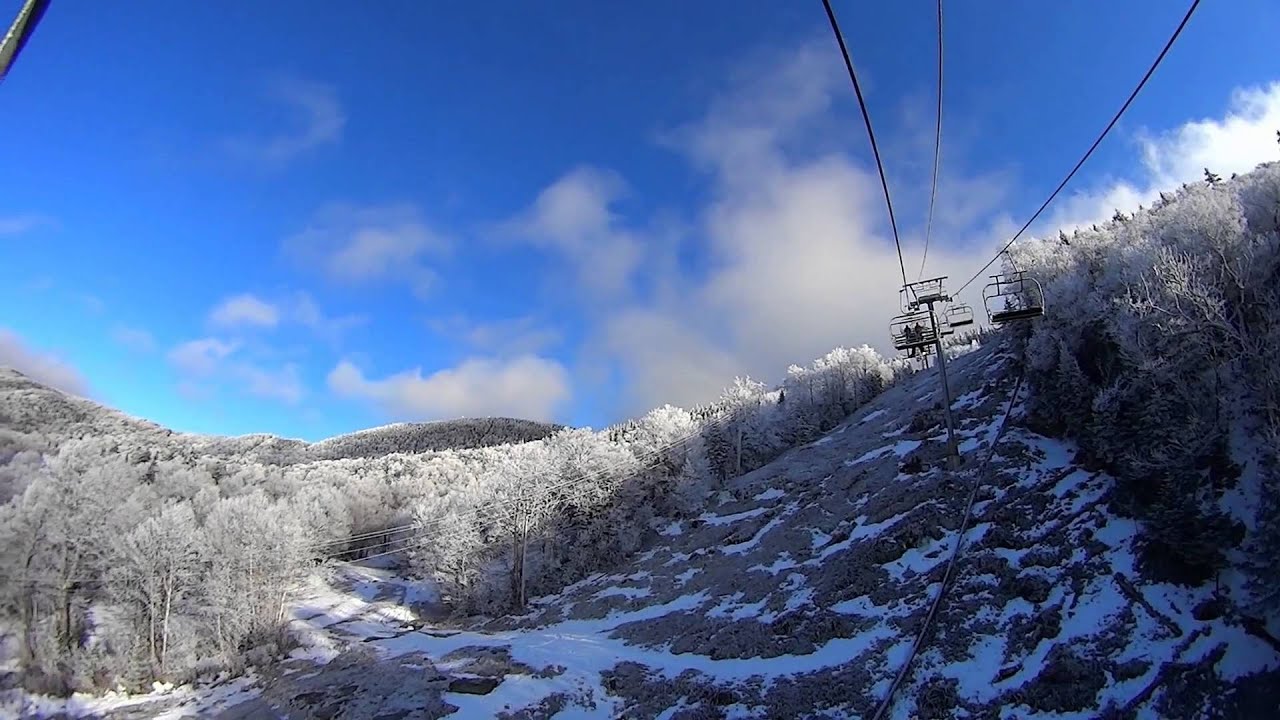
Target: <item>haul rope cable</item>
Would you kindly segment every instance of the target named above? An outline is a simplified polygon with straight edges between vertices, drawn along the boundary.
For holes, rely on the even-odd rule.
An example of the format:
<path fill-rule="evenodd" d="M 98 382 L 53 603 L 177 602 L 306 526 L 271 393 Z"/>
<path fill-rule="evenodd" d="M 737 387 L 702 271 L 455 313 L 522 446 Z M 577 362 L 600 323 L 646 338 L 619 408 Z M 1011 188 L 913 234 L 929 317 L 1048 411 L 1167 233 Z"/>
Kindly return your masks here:
<path fill-rule="evenodd" d="M 925 242 L 917 282 L 923 278 L 930 241 L 936 201 L 940 162 L 940 149 L 942 122 L 943 96 L 943 0 L 938 0 L 937 7 L 937 45 L 938 53 L 937 74 L 938 78 L 937 85 L 935 137 L 935 144 L 930 199 L 926 225 Z"/>
<path fill-rule="evenodd" d="M 1193 0 L 1185 15 L 1155 60 L 1119 110 L 1079 161 L 1046 200 L 1005 246 L 956 291 L 957 296 L 984 272 L 1022 236 L 1080 169 L 1123 115 L 1163 60 L 1188 23 L 1201 0 Z"/>
<path fill-rule="evenodd" d="M 956 533 L 955 540 L 940 586 L 930 605 L 922 626 L 907 657 L 887 691 L 872 720 L 880 720 L 891 707 L 895 692 L 906 677 L 918 652 L 923 645 L 934 620 L 938 609 L 948 589 L 964 540 L 970 522 L 978 488 L 982 478 L 986 473 L 1011 416 L 1023 381 L 1023 373 L 1020 365 L 1019 371 L 1009 403 L 999 428 L 991 443 L 986 456 L 975 474 L 966 503 L 962 522 Z"/>
<path fill-rule="evenodd" d="M 877 167 L 888 211 L 889 218 L 896 247 L 904 286 L 908 284 L 898 230 L 883 165 L 869 115 L 850 55 L 829 0 L 823 0 L 823 4 L 843 57 L 844 62 L 853 85 L 867 132 Z"/>

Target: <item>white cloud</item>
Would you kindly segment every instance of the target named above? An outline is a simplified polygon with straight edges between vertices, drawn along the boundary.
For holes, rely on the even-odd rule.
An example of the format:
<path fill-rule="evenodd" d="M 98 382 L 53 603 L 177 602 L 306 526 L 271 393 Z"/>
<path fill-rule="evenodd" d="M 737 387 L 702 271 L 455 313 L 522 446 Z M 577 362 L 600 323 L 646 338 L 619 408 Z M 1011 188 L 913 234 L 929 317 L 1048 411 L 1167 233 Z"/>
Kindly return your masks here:
<path fill-rule="evenodd" d="M 450 242 L 427 225 L 417 208 L 411 205 L 358 206 L 346 204 L 335 204 L 320 210 L 307 229 L 285 240 L 283 247 L 286 253 L 304 264 L 317 268 L 332 281 L 348 285 L 364 285 L 391 280 L 406 284 L 420 297 L 429 292 L 437 276 L 425 262 L 427 255 L 440 255 L 449 248 Z"/>
<path fill-rule="evenodd" d="M 88 383 L 79 371 L 65 361 L 52 354 L 38 351 L 27 346 L 20 336 L 12 331 L 4 328 L 0 328 L 0 367 L 11 367 L 37 382 L 58 390 L 83 397 L 89 397 Z"/>
<path fill-rule="evenodd" d="M 533 355 L 523 355 L 506 360 L 478 357 L 469 358 L 454 368 L 439 370 L 424 378 L 420 368 L 405 371 L 380 379 L 369 379 L 352 363 L 343 360 L 328 374 L 327 383 L 332 392 L 342 397 L 362 400 L 372 403 L 390 418 L 404 420 L 425 420 L 467 417 L 506 416 L 539 420 L 550 420 L 571 394 L 567 371 L 557 361 Z"/>
<path fill-rule="evenodd" d="M 145 354 L 153 352 L 156 348 L 157 343 L 153 335 L 145 329 L 136 328 L 125 326 L 118 326 L 113 329 L 111 334 L 114 341 L 118 344 L 132 351 Z"/>
<path fill-rule="evenodd" d="M 1262 87 L 1237 89 L 1232 93 L 1224 117 L 1189 121 L 1165 132 L 1156 132 L 1145 128 L 1136 133 L 1140 164 L 1134 177 L 1127 179 L 1111 179 L 1060 198 L 1049 218 L 1035 227 L 1039 235 L 1110 219 L 1116 210 L 1131 212 L 1140 204 L 1151 205 L 1162 191 L 1173 189 L 1184 183 L 1201 181 L 1206 168 L 1224 178 L 1251 170 L 1259 164 L 1280 158 L 1276 133 L 1280 128 L 1280 81 Z"/>
<path fill-rule="evenodd" d="M 290 130 L 271 135 L 248 135 L 225 140 L 225 147 L 235 157 L 269 167 L 279 167 L 320 146 L 336 143 L 340 140 L 346 123 L 346 117 L 334 89 L 327 85 L 286 77 L 275 77 L 267 83 L 266 92 L 269 99 L 294 111 L 298 119 L 296 126 Z"/>
<path fill-rule="evenodd" d="M 269 370 L 247 363 L 237 363 L 231 370 L 232 374 L 242 382 L 247 393 L 266 399 L 278 400 L 290 404 L 297 404 L 305 397 L 306 392 L 296 364 L 287 364 L 278 370 Z"/>
<path fill-rule="evenodd" d="M 330 316 L 325 314 L 309 293 L 300 290 L 293 296 L 289 305 L 289 316 L 296 322 L 310 329 L 323 339 L 332 343 L 337 343 L 346 331 L 364 324 L 369 319 L 365 316 L 352 314 Z"/>
<path fill-rule="evenodd" d="M 300 374 L 300 369 L 295 363 L 288 363 L 277 369 L 269 369 L 243 356 L 241 343 L 209 337 L 188 341 L 173 348 L 168 355 L 169 362 L 179 373 L 178 391 L 192 400 L 211 397 L 215 387 L 227 384 L 233 385 L 240 391 L 258 397 L 297 405 L 306 395 L 306 389 Z"/>
<path fill-rule="evenodd" d="M 238 343 L 228 342 L 215 338 L 202 338 L 182 343 L 170 350 L 167 358 L 175 368 L 186 375 L 209 376 L 219 369 L 219 365 L 239 347 Z"/>
<path fill-rule="evenodd" d="M 517 219 L 507 224 L 506 231 L 543 248 L 556 251 L 575 268 L 581 285 L 608 296 L 617 295 L 625 290 L 641 258 L 641 242 L 635 233 L 620 226 L 619 220 L 610 208 L 626 191 L 625 183 L 617 173 L 585 166 L 571 170 L 541 192 L 530 207 Z"/>
<path fill-rule="evenodd" d="M 275 305 L 262 300 L 251 294 L 245 293 L 226 298 L 209 312 L 209 322 L 216 327 L 228 328 L 245 327 L 275 327 L 279 322 L 281 312 Z"/>
<path fill-rule="evenodd" d="M 730 90 L 714 100 L 704 117 L 666 135 L 663 141 L 710 175 L 711 198 L 700 210 L 690 234 L 706 264 L 699 273 L 661 279 L 652 297 L 604 309 L 586 355 L 611 357 L 627 383 L 624 411 L 634 413 L 663 402 L 687 405 L 712 399 L 739 373 L 771 381 L 780 380 L 788 364 L 809 361 L 836 346 L 867 343 L 888 351 L 887 323 L 897 311 L 901 275 L 874 167 L 814 132 L 829 123 L 834 93 L 847 91 L 839 63 L 824 45 L 821 50 L 809 45 L 770 63 L 753 63 Z M 972 196 L 940 208 L 939 223 L 951 227 L 988 214 L 1002 196 L 1002 176 L 992 174 L 967 183 Z M 957 258 L 954 236 L 930 249 L 930 267 L 946 267 Z M 914 279 L 920 255 L 908 254 L 909 273 Z"/>

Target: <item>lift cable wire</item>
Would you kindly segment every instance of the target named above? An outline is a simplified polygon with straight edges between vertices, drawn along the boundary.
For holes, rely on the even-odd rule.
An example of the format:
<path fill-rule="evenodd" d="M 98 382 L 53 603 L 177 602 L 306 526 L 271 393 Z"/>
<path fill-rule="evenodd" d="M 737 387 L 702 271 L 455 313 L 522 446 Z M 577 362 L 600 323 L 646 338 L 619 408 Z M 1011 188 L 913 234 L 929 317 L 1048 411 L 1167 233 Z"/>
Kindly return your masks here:
<path fill-rule="evenodd" d="M 942 124 L 943 102 L 943 0 L 938 0 L 937 7 L 937 103 L 935 133 L 935 146 L 930 200 L 927 218 L 924 247 L 920 268 L 917 281 L 923 278 L 930 241 L 936 201 L 940 162 L 940 148 Z"/>
<path fill-rule="evenodd" d="M 886 177 L 867 108 L 844 38 L 829 0 L 822 0 L 833 32 L 837 40 L 860 107 L 877 167 L 885 198 L 901 271 L 904 286 L 908 284 L 901 244 Z"/>
<path fill-rule="evenodd" d="M 1009 420 L 1015 409 L 1024 378 L 1023 363 L 1017 366 L 1017 377 L 1003 417 L 980 465 L 974 473 L 964 510 L 961 524 L 956 532 L 950 555 L 938 590 L 931 600 L 923 623 L 906 658 L 892 681 L 874 715 L 872 720 L 882 720 L 891 709 L 897 690 L 908 677 L 914 661 L 919 652 L 927 641 L 938 611 L 955 575 L 955 569 L 965 543 L 965 538 L 971 522 L 978 489 L 987 479 L 992 460 L 1008 426 Z"/>
<path fill-rule="evenodd" d="M 1165 57 L 1191 18 L 1201 0 L 1193 0 L 1182 20 L 1146 73 L 1120 109 L 1080 160 L 1049 197 L 1004 247 L 956 291 L 957 295 L 970 285 L 1013 245 L 1065 187 L 1100 144 L 1126 111 Z"/>

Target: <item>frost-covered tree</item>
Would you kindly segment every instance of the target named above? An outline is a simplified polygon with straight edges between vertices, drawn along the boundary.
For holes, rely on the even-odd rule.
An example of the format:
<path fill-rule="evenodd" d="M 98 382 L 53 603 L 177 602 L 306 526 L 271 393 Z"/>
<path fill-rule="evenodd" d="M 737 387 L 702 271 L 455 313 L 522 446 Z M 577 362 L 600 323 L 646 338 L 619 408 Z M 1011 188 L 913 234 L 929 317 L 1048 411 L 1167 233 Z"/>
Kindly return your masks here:
<path fill-rule="evenodd" d="M 485 470 L 491 494 L 486 506 L 486 512 L 510 542 L 510 574 L 511 604 L 517 608 L 523 608 L 527 601 L 526 569 L 529 558 L 530 542 L 556 512 L 563 497 L 555 487 L 549 455 L 543 445 L 533 443 L 513 448 L 508 452 L 496 455 L 492 464 Z"/>
<path fill-rule="evenodd" d="M 480 530 L 480 507 L 461 498 L 459 493 L 455 492 L 440 496 L 428 496 L 418 500 L 412 514 L 417 527 L 410 553 L 411 564 L 420 573 L 435 580 L 442 591 L 443 599 L 459 611 L 471 611 L 476 600 L 475 585 L 485 565 L 485 542 Z"/>
<path fill-rule="evenodd" d="M 304 528 L 285 504 L 271 502 L 261 491 L 222 500 L 211 511 L 205 523 L 206 553 L 209 563 L 205 581 L 207 608 L 219 649 L 229 658 L 260 644 L 278 640 L 285 621 L 285 609 L 290 594 L 298 585 L 308 564 L 309 556 Z"/>
<path fill-rule="evenodd" d="M 131 531 L 115 540 L 112 549 L 112 565 L 106 575 L 110 595 L 123 611 L 145 651 L 152 677 L 167 678 L 170 669 L 171 633 L 176 615 L 193 610 L 188 605 L 201 589 L 203 537 L 192 510 L 186 503 L 167 507 L 158 515 L 143 521 Z"/>

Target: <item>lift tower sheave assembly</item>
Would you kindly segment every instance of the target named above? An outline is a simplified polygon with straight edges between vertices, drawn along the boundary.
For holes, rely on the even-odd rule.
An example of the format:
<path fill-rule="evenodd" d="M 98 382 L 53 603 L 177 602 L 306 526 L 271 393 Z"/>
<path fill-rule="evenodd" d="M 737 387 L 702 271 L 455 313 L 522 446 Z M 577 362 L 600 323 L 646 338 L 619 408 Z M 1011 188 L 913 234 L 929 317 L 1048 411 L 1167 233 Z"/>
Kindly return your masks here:
<path fill-rule="evenodd" d="M 959 466 L 959 458 L 951 407 L 952 400 L 946 366 L 946 358 L 941 338 L 953 331 L 949 322 L 939 323 L 937 310 L 935 304 L 947 304 L 952 300 L 945 292 L 945 276 L 906 284 L 901 291 L 904 313 L 893 319 L 890 328 L 895 350 L 922 351 L 929 345 L 934 346 L 944 397 L 944 414 L 948 437 L 948 461 L 953 470 Z M 970 309 L 968 322 L 972 323 L 972 313 Z M 960 324 L 966 324 L 962 315 Z"/>

